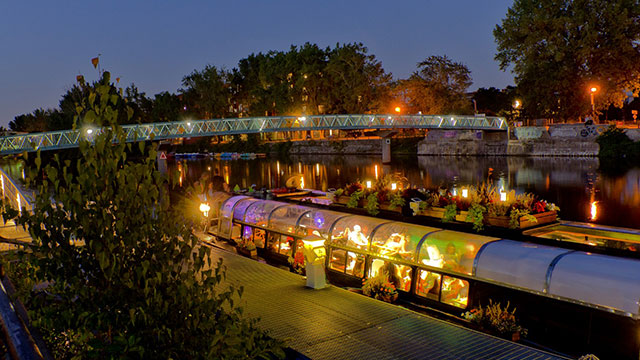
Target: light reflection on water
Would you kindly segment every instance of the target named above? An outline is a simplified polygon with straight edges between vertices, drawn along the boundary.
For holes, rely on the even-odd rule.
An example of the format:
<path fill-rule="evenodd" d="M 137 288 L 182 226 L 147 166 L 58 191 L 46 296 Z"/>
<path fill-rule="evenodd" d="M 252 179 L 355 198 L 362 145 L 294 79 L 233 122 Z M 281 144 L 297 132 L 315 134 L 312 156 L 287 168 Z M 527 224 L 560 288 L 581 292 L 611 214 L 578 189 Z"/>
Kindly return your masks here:
<path fill-rule="evenodd" d="M 640 193 L 640 169 L 634 168 L 621 175 L 605 175 L 598 173 L 599 162 L 598 158 L 540 158 L 504 157 L 395 157 L 390 165 L 383 165 L 379 156 L 364 156 L 300 155 L 284 160 L 266 159 L 225 161 L 215 160 L 189 160 L 186 181 L 190 183 L 197 180 L 209 166 L 212 174 L 221 173 L 233 188 L 236 184 L 243 189 L 255 184 L 257 188 L 275 188 L 285 186 L 288 178 L 304 176 L 305 187 L 323 190 L 340 187 L 357 180 L 364 182 L 392 173 L 399 173 L 407 178 L 411 184 L 419 187 L 432 188 L 440 186 L 452 187 L 454 183 L 461 186 L 477 184 L 487 179 L 489 168 L 493 169 L 491 178 L 499 187 L 504 186 L 507 190 L 514 189 L 518 192 L 531 192 L 559 206 L 561 219 L 577 221 L 589 221 L 591 217 L 591 203 L 598 201 L 598 215 L 594 222 L 607 225 L 640 228 Z M 173 167 L 176 163 L 169 163 L 169 168 Z"/>
<path fill-rule="evenodd" d="M 285 186 L 288 179 L 304 177 L 304 183 L 307 188 L 325 190 L 340 187 L 357 180 L 364 182 L 392 173 L 399 173 L 407 178 L 411 184 L 418 187 L 433 188 L 443 185 L 450 188 L 454 185 L 474 185 L 486 180 L 491 167 L 492 179 L 499 187 L 503 184 L 507 190 L 514 189 L 518 192 L 527 191 L 538 195 L 542 198 L 555 203 L 561 208 L 561 219 L 587 222 L 591 219 L 591 203 L 597 203 L 597 216 L 594 223 L 640 229 L 640 168 L 632 168 L 621 174 L 609 175 L 598 172 L 599 162 L 598 158 L 535 158 L 511 157 L 394 157 L 391 164 L 383 165 L 379 156 L 357 155 L 340 156 L 326 155 L 299 155 L 284 159 L 265 159 L 224 161 L 212 159 L 183 161 L 184 185 L 191 184 L 208 171 L 211 175 L 220 174 L 233 188 L 236 184 L 243 189 L 255 184 L 257 188 L 275 188 Z M 22 176 L 22 163 L 4 164 L 3 168 L 15 180 Z M 167 161 L 169 173 L 177 172 L 177 161 Z"/>

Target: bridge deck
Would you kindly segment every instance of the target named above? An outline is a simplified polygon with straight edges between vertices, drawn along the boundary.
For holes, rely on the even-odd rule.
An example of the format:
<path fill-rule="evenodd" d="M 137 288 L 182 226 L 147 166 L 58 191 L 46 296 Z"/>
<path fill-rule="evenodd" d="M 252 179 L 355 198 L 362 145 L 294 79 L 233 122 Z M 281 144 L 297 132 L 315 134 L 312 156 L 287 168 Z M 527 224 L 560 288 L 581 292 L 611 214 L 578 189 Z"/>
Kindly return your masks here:
<path fill-rule="evenodd" d="M 247 314 L 261 318 L 261 326 L 269 330 L 273 336 L 286 340 L 291 348 L 312 359 L 514 359 L 564 359 L 555 355 L 468 329 L 410 311 L 406 309 L 331 286 L 321 290 L 305 288 L 305 280 L 302 276 L 233 254 L 227 251 L 214 248 L 214 256 L 223 258 L 228 269 L 227 280 L 232 283 L 245 286 L 242 302 Z"/>

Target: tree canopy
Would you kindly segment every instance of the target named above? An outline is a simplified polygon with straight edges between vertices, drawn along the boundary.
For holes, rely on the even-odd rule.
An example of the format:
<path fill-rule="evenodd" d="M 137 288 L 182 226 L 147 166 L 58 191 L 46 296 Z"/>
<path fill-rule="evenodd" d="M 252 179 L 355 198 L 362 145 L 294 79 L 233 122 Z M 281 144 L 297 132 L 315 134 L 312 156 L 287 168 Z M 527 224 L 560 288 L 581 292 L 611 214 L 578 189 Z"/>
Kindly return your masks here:
<path fill-rule="evenodd" d="M 471 108 L 471 101 L 465 93 L 472 83 L 469 70 L 464 64 L 453 61 L 446 56 L 431 56 L 418 64 L 418 70 L 411 75 L 408 79 L 399 81 L 397 89 L 407 106 L 408 113 L 439 114 L 454 114 L 469 113 Z"/>
<path fill-rule="evenodd" d="M 630 91 L 637 96 L 640 86 L 640 0 L 515 0 L 502 22 L 494 30 L 498 51 L 495 57 L 503 70 L 510 68 L 515 73 L 517 85 L 527 112 L 534 117 L 554 117 L 565 120 L 578 118 L 590 112 L 589 89 L 595 86 L 598 90 L 594 97 L 596 108 L 603 109 L 612 104 L 620 107 Z"/>
<path fill-rule="evenodd" d="M 109 73 L 105 72 L 97 85 L 89 88 L 76 105 L 76 117 L 90 117 L 94 125 L 105 126 L 101 132 L 80 140 L 78 163 L 58 160 L 41 168 L 40 152 L 35 161 L 36 168 L 28 171 L 27 186 L 37 190 L 33 213 L 5 209 L 3 219 L 17 218 L 15 223 L 26 226 L 33 239 L 34 246 L 18 265 L 24 283 L 20 292 L 34 325 L 40 330 L 55 358 L 144 359 L 227 359 L 283 356 L 281 345 L 257 327 L 256 321 L 245 319 L 236 304 L 243 288 L 224 285 L 225 267 L 213 258 L 209 248 L 198 245 L 185 209 L 168 200 L 168 180 L 155 168 L 156 150 L 150 145 L 125 143 L 126 134 L 117 121 L 121 104 L 129 118 L 134 112 L 117 93 L 110 97 Z M 46 283 L 46 291 L 32 292 L 32 285 Z M 138 154 L 137 159 L 127 155 Z"/>

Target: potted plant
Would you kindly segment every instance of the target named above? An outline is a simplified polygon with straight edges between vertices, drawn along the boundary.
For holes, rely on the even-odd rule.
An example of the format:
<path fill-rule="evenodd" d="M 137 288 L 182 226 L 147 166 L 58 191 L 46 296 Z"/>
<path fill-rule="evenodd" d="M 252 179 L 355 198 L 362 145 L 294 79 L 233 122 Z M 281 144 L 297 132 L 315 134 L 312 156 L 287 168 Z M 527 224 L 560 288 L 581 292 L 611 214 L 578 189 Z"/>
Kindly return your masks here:
<path fill-rule="evenodd" d="M 257 259 L 257 249 L 255 244 L 252 240 L 243 238 L 237 245 L 236 248 L 236 252 L 241 255 L 247 257 L 255 259 Z"/>
<path fill-rule="evenodd" d="M 479 306 L 461 315 L 468 321 L 477 326 L 482 330 L 513 341 L 517 341 L 522 337 L 526 337 L 528 332 L 527 329 L 518 324 L 515 314 L 516 309 L 509 311 L 509 301 L 503 309 L 500 303 L 494 303 L 491 299 L 489 305 L 485 307 Z"/>
<path fill-rule="evenodd" d="M 398 293 L 396 288 L 391 282 L 387 280 L 385 276 L 380 275 L 367 279 L 363 279 L 363 286 L 362 288 L 363 294 L 374 298 L 380 300 L 387 302 L 392 303 L 396 301 L 398 297 Z"/>

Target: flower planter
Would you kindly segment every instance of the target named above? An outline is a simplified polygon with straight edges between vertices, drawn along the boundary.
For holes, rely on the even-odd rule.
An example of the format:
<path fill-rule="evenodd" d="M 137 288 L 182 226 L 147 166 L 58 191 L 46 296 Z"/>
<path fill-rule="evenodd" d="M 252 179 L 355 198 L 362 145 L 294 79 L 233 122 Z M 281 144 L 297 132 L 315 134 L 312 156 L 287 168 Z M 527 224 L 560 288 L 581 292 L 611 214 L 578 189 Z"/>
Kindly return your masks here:
<path fill-rule="evenodd" d="M 549 211 L 543 213 L 535 214 L 531 215 L 537 219 L 537 222 L 532 221 L 524 216 L 519 219 L 519 228 L 523 229 L 538 225 L 550 223 L 555 222 L 558 214 L 554 211 Z M 502 216 L 496 217 L 489 216 L 487 219 L 488 224 L 492 226 L 509 228 L 510 217 L 506 216 Z"/>
<path fill-rule="evenodd" d="M 380 210 L 382 210 L 400 213 L 402 212 L 402 207 L 398 206 L 393 207 L 395 208 L 390 208 L 391 204 L 387 202 L 385 202 L 379 205 Z"/>
<path fill-rule="evenodd" d="M 342 195 L 340 196 L 335 197 L 334 202 L 336 204 L 346 205 L 350 198 L 351 197 L 347 196 Z"/>
<path fill-rule="evenodd" d="M 377 294 L 373 297 L 376 299 L 384 301 L 390 303 L 394 303 L 397 299 L 399 294 L 397 293 L 396 293 L 392 295 L 386 294 Z"/>
<path fill-rule="evenodd" d="M 236 251 L 239 255 L 250 258 L 255 259 L 257 259 L 257 249 L 249 250 L 245 248 L 237 247 L 236 246 Z"/>
<path fill-rule="evenodd" d="M 472 222 L 467 220 L 468 211 L 458 211 L 460 212 L 456 215 L 455 220 L 461 222 Z"/>
<path fill-rule="evenodd" d="M 432 207 L 424 210 L 422 210 L 418 211 L 418 215 L 427 216 L 437 218 L 443 218 L 445 212 L 445 208 Z"/>

